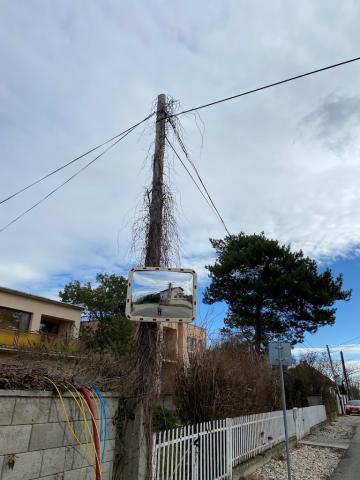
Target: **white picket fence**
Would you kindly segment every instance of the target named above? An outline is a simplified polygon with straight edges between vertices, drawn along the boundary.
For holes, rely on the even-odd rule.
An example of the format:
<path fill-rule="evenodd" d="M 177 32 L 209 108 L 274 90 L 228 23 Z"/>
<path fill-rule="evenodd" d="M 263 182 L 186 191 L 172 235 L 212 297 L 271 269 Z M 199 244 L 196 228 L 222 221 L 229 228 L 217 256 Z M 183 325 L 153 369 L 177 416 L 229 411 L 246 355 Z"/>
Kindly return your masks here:
<path fill-rule="evenodd" d="M 158 433 L 154 437 L 153 480 L 219 480 L 232 478 L 233 467 L 247 460 L 284 441 L 283 411 L 272 412 L 221 420 L 186 426 Z M 288 431 L 290 437 L 296 436 L 299 440 L 309 433 L 312 427 L 326 420 L 325 407 L 321 405 L 299 409 L 287 410 Z"/>

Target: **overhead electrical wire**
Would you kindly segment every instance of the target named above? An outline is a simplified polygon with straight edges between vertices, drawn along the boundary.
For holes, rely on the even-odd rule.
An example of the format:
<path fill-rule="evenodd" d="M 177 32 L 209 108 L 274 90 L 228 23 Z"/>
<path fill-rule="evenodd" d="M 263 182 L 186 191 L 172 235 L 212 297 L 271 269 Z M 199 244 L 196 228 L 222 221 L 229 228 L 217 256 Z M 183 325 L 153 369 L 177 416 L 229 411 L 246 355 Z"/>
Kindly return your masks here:
<path fill-rule="evenodd" d="M 355 340 L 358 340 L 360 337 L 360 336 L 355 336 L 357 337 L 354 337 L 348 340 L 336 345 L 335 347 L 339 347 L 350 343 Z"/>
<path fill-rule="evenodd" d="M 136 128 L 140 124 L 137 124 L 129 129 L 119 138 L 105 149 L 98 155 L 63 182 L 31 206 L 9 222 L 0 229 L 0 233 L 1 233 L 19 220 L 32 210 L 42 203 L 81 173 L 106 153 L 122 140 Z M 146 120 L 144 119 L 141 123 L 142 123 Z"/>
<path fill-rule="evenodd" d="M 213 211 L 220 221 L 224 227 L 227 233 L 230 235 L 229 231 L 226 226 L 221 216 L 218 212 L 218 211 L 209 200 L 201 189 L 200 187 L 191 173 L 175 148 L 168 138 L 169 137 L 165 136 L 167 142 L 182 165 L 188 174 L 198 190 L 205 200 L 209 206 L 212 211 Z"/>
<path fill-rule="evenodd" d="M 308 340 L 304 339 L 304 342 L 308 344 L 308 346 L 312 349 L 317 348 L 313 346 Z"/>
<path fill-rule="evenodd" d="M 166 136 L 166 140 L 169 145 L 180 162 L 188 174 L 198 190 L 203 197 L 207 203 L 211 210 L 213 210 L 217 217 L 216 211 L 213 208 L 207 197 L 205 195 L 199 186 L 191 173 L 184 162 L 181 158 L 177 151 L 176 152 L 175 148 Z"/>
<path fill-rule="evenodd" d="M 354 57 L 354 58 L 333 64 L 310 71 L 268 84 L 230 96 L 217 100 L 175 113 L 166 116 L 165 118 L 168 119 L 209 107 L 245 96 L 254 93 L 280 85 L 319 73 L 355 62 L 359 61 L 360 57 Z M 4 203 L 49 177 L 81 159 L 82 158 L 121 136 L 125 133 L 140 125 L 157 113 L 153 111 L 151 114 L 142 120 L 125 130 L 96 146 L 72 160 L 50 172 L 42 177 L 5 198 L 0 201 L 0 205 Z"/>
<path fill-rule="evenodd" d="M 41 203 L 84 170 L 125 137 L 130 132 L 153 116 L 157 112 L 152 112 L 150 115 L 132 126 L 100 144 L 96 146 L 72 160 L 50 172 L 42 177 L 1 200 L 0 205 L 10 200 L 25 191 L 41 182 L 98 149 L 117 139 L 112 145 L 68 179 L 53 190 L 47 195 L 33 205 L 17 217 L 0 229 L 0 233 L 17 221 Z M 174 117 L 193 112 L 229 101 L 267 89 L 335 68 L 359 61 L 360 57 L 357 57 L 333 64 L 310 71 L 252 89 L 230 96 L 175 113 L 166 116 L 165 118 L 169 120 Z M 217 209 L 206 189 L 198 173 L 196 168 L 189 158 L 188 158 L 205 190 L 211 203 L 217 212 Z M 228 234 L 230 234 L 219 212 L 217 213 Z M 183 149 L 183 144 L 181 146 L 186 156 L 186 150 Z"/>
<path fill-rule="evenodd" d="M 177 117 L 181 115 L 193 112 L 213 106 L 222 103 L 229 101 L 248 95 L 283 84 L 316 74 L 325 71 L 332 69 L 348 64 L 359 61 L 360 57 L 356 57 L 351 59 L 340 62 L 323 67 L 301 74 L 297 75 L 275 82 L 262 86 L 236 94 L 232 96 L 227 97 L 204 104 L 188 109 L 175 113 L 168 115 L 167 118 Z"/>
<path fill-rule="evenodd" d="M 10 195 L 0 200 L 0 205 L 5 203 L 20 194 L 55 174 L 67 167 L 75 163 L 81 159 L 102 147 L 124 135 L 128 133 L 140 125 L 145 122 L 155 114 L 155 111 L 142 120 L 116 135 L 100 144 L 92 148 L 86 152 L 73 159 L 61 166 L 50 172 L 42 177 L 22 188 Z"/>
<path fill-rule="evenodd" d="M 224 221 L 213 200 L 207 188 L 204 183 L 196 166 L 191 159 L 179 133 L 174 122 L 170 118 L 169 122 L 171 125 L 178 142 L 187 160 L 193 169 L 201 184 L 208 198 L 225 229 L 228 235 L 231 235 Z"/>

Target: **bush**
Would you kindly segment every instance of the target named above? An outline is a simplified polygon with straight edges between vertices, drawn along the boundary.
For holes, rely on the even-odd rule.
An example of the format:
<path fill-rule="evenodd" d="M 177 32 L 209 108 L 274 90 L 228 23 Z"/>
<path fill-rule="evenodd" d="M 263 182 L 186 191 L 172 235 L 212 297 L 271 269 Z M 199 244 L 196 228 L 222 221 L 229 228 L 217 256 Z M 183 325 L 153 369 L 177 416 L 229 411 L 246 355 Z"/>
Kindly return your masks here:
<path fill-rule="evenodd" d="M 276 410 L 280 407 L 279 398 L 279 384 L 277 371 L 273 371 L 266 358 L 249 347 L 232 340 L 228 340 L 204 352 L 198 352 L 191 356 L 189 366 L 179 365 L 177 375 L 175 389 L 175 402 L 178 414 L 184 423 L 193 423 Z"/>
<path fill-rule="evenodd" d="M 174 412 L 167 408 L 162 406 L 156 406 L 153 412 L 153 430 L 156 432 L 170 429 L 175 428 L 180 424 L 179 419 Z"/>

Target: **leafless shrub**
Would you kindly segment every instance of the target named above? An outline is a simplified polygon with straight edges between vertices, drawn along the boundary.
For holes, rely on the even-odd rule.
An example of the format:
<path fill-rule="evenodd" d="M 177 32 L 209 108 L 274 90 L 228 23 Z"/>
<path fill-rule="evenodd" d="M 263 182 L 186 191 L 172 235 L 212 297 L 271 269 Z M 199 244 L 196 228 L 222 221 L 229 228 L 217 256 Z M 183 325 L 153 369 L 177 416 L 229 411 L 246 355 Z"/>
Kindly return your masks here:
<path fill-rule="evenodd" d="M 302 355 L 299 362 L 305 363 L 310 366 L 314 368 L 319 372 L 328 378 L 333 380 L 333 374 L 327 353 L 325 351 L 321 352 L 313 352 L 311 351 L 307 353 Z M 334 359 L 333 364 L 335 374 L 339 379 L 342 378 L 343 374 L 341 362 Z"/>
<path fill-rule="evenodd" d="M 175 400 L 179 416 L 186 423 L 192 423 L 275 410 L 279 407 L 279 391 L 277 375 L 271 368 L 266 359 L 252 349 L 237 342 L 226 341 L 219 344 L 210 350 L 203 352 L 198 352 L 191 357 L 189 366 L 178 366 Z"/>

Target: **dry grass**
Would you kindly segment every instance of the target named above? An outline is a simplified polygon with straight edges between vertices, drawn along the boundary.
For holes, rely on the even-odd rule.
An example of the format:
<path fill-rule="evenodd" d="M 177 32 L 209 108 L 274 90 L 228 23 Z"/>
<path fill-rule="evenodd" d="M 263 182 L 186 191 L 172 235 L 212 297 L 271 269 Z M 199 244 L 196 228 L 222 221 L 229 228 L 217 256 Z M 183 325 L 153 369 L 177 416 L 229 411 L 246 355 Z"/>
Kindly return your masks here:
<path fill-rule="evenodd" d="M 0 389 L 24 389 L 47 390 L 51 389 L 46 377 L 50 378 L 56 383 L 61 384 L 70 382 L 78 386 L 96 386 L 103 391 L 108 390 L 119 391 L 123 397 L 132 395 L 136 381 L 132 358 L 128 356 L 116 358 L 110 354 L 102 354 L 91 351 L 63 351 L 65 350 L 48 352 L 32 349 L 20 349 L 19 351 L 3 354 L 0 358 Z"/>

